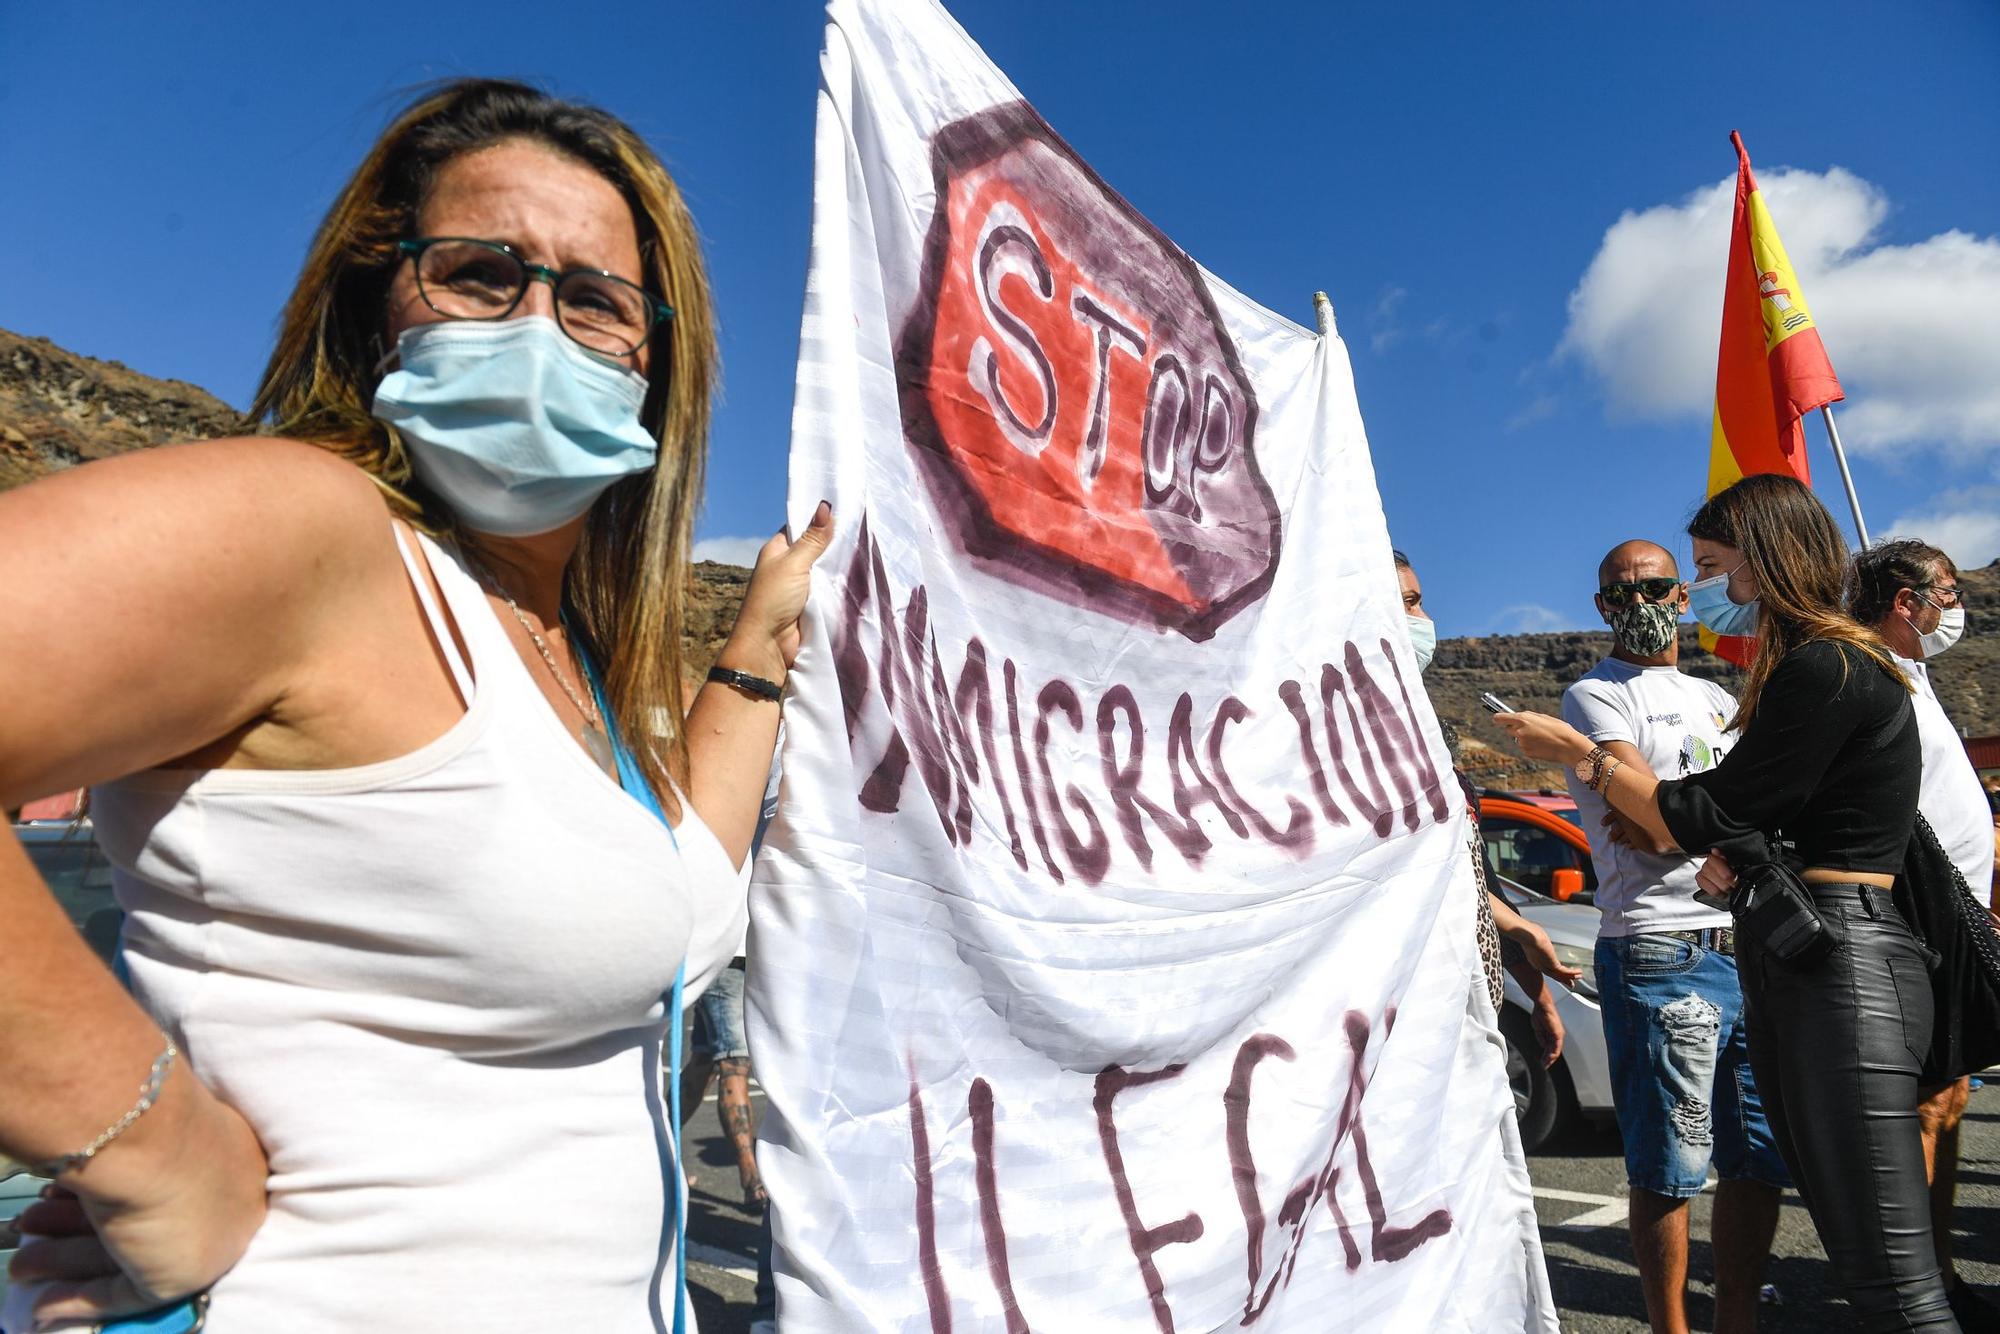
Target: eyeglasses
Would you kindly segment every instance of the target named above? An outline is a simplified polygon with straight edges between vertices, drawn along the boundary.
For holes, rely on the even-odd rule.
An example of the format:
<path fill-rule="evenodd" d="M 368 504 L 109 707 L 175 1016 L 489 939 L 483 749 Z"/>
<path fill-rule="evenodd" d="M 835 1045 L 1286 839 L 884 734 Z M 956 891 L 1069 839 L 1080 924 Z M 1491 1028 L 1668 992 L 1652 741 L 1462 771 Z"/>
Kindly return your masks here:
<path fill-rule="evenodd" d="M 1962 606 L 1961 588 L 1957 584 L 1949 585 L 1928 584 L 1919 586 L 1918 596 L 1938 610 L 1947 610 Z M 1940 600 L 1936 601 L 1924 596 L 1925 591 L 1940 595 Z"/>
<path fill-rule="evenodd" d="M 494 321 L 508 318 L 520 304 L 531 280 L 547 281 L 553 290 L 557 323 L 570 338 L 591 351 L 619 358 L 635 352 L 646 343 L 656 326 L 674 317 L 674 310 L 625 278 L 597 269 L 577 269 L 561 272 L 544 265 L 529 264 L 504 243 L 469 238 L 435 237 L 399 241 L 398 251 L 413 258 L 418 291 L 429 308 L 448 319 Z"/>
<path fill-rule="evenodd" d="M 1604 585 L 1599 589 L 1600 595 L 1607 606 L 1616 609 L 1630 605 L 1636 596 L 1643 596 L 1646 601 L 1657 603 L 1671 597 L 1683 584 L 1682 580 L 1672 577 L 1651 577 L 1628 582 L 1617 582 Z"/>

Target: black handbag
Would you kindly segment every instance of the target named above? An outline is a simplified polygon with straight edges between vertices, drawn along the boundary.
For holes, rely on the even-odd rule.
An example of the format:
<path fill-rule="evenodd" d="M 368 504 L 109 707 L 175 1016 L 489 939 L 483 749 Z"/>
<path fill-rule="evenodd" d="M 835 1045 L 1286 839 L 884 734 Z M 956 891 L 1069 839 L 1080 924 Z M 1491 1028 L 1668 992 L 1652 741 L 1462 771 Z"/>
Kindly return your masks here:
<path fill-rule="evenodd" d="M 1765 953 L 1784 965 L 1799 967 L 1812 965 L 1832 950 L 1835 941 L 1804 882 L 1785 862 L 1775 857 L 1740 870 L 1729 904 L 1739 933 L 1754 939 Z"/>
<path fill-rule="evenodd" d="M 1918 815 L 1899 885 L 1905 891 L 1894 896 L 1913 933 L 1929 950 L 1935 1014 L 1932 1042 L 1921 1077 L 1925 1084 L 1944 1084 L 2000 1061 L 2000 938 L 1985 907 L 1973 893 L 1922 814 Z"/>
<path fill-rule="evenodd" d="M 1697 890 L 1693 897 L 1698 904 L 1732 914 L 1738 935 L 1755 941 L 1762 951 L 1776 961 L 1791 966 L 1808 966 L 1828 954 L 1836 943 L 1806 885 L 1785 859 L 1790 843 L 1759 833 L 1748 833 L 1718 845 L 1717 849 L 1736 872 L 1736 883 L 1726 895 Z"/>

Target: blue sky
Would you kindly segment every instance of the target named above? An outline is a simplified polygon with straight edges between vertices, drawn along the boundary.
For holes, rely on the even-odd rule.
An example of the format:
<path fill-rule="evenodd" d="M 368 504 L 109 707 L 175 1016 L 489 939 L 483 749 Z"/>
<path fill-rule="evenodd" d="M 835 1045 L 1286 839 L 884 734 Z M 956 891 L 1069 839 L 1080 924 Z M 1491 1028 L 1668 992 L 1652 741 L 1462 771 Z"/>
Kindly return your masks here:
<path fill-rule="evenodd" d="M 1970 0 L 1908 8 L 1844 2 L 1745 6 L 1195 4 L 1176 0 L 957 0 L 948 7 L 1040 110 L 1110 181 L 1200 261 L 1258 300 L 1308 323 L 1313 289 L 1331 292 L 1349 348 L 1393 534 L 1417 560 L 1444 634 L 1587 626 L 1596 558 L 1625 536 L 1674 540 L 1703 487 L 1731 130 L 1742 129 L 1851 404 L 1842 421 L 1870 527 L 1928 533 L 1965 562 L 2000 556 L 2000 98 L 2000 8 Z M 0 5 L 0 325 L 247 402 L 311 230 L 339 184 L 412 84 L 460 74 L 511 74 L 608 107 L 637 125 L 676 170 L 702 225 L 723 319 L 726 393 L 713 438 L 704 537 L 716 545 L 777 527 L 809 218 L 812 125 L 823 15 L 816 3 L 485 5 L 379 12 L 241 3 L 146 6 L 78 2 Z M 1837 480 L 1817 422 L 1809 426 L 1816 482 L 1838 508 Z"/>

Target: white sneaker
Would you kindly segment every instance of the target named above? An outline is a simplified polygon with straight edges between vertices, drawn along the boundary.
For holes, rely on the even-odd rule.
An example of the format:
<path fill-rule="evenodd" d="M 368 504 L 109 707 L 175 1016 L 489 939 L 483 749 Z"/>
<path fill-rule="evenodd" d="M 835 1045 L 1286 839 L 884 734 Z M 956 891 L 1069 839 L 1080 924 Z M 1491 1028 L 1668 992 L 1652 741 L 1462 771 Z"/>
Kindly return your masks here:
<path fill-rule="evenodd" d="M 767 1318 L 754 1321 L 748 1328 L 748 1334 L 776 1334 L 777 1327 L 775 1319 Z"/>

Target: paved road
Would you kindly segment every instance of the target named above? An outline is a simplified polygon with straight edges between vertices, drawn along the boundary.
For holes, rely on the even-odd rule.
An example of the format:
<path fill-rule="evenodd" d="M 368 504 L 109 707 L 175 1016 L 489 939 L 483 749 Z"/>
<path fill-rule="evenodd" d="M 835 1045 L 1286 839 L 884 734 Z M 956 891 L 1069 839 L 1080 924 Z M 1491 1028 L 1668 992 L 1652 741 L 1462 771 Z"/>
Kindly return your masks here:
<path fill-rule="evenodd" d="M 1615 1131 L 1585 1132 L 1530 1161 L 1550 1274 L 1566 1334 L 1644 1334 L 1646 1327 L 1624 1221 L 1622 1160 Z M 704 1334 L 742 1334 L 748 1328 L 757 1224 L 741 1207 L 733 1156 L 719 1134 L 712 1103 L 697 1113 L 690 1139 L 694 1183 L 690 1213 L 692 1298 Z M 1964 1135 L 1955 1237 L 1962 1275 L 1976 1285 L 2000 1288 L 2000 1083 L 1974 1093 Z M 1787 1195 L 1769 1277 L 1780 1290 L 1783 1305 L 1768 1309 L 1761 1327 L 1767 1331 L 1842 1329 L 1850 1324 L 1810 1222 L 1795 1196 Z M 1697 1329 L 1709 1328 L 1712 1261 L 1708 1245 L 1709 1197 L 1695 1200 L 1690 1315 Z"/>

